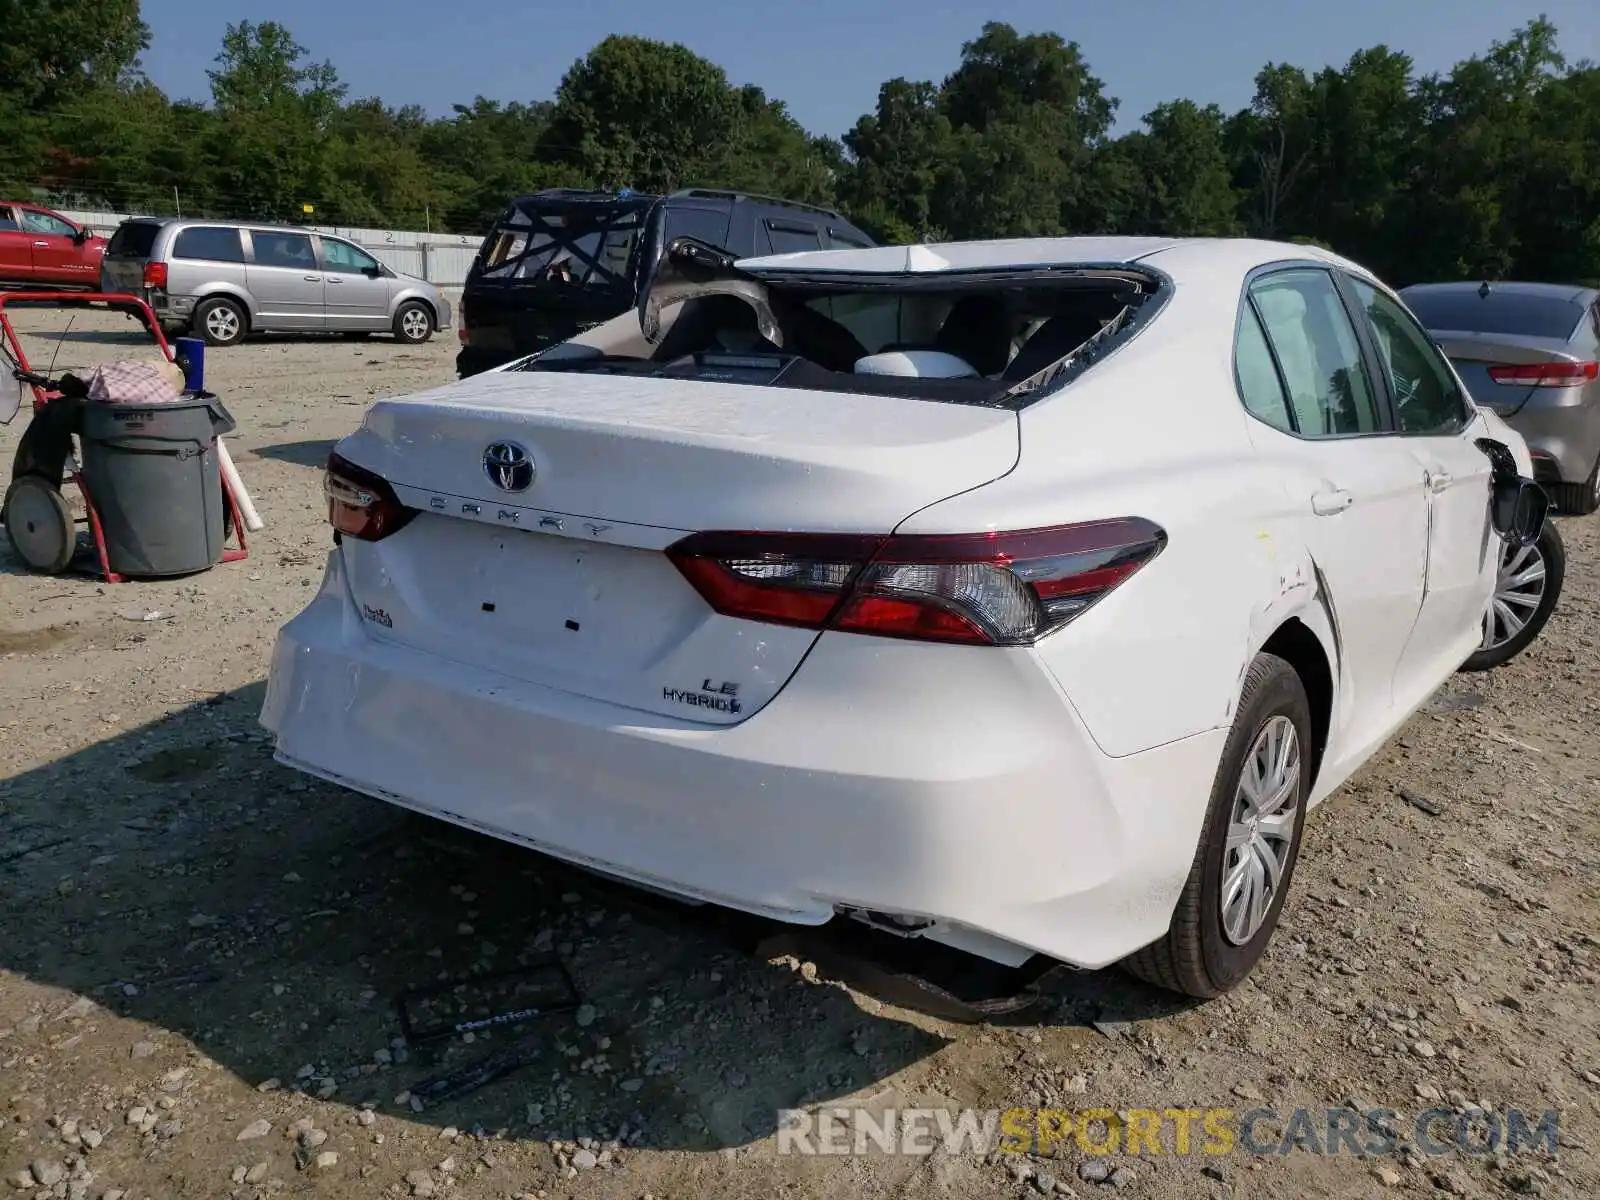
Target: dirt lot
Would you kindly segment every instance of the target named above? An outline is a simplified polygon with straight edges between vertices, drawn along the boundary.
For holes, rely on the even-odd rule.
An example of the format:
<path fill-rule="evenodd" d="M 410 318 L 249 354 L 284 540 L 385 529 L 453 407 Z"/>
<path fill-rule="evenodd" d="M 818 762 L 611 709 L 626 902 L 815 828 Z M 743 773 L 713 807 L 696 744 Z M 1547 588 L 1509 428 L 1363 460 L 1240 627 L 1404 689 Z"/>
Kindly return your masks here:
<path fill-rule="evenodd" d="M 1563 520 L 1570 558 L 1564 602 L 1539 645 L 1497 674 L 1457 678 L 1384 754 L 1314 815 L 1283 928 L 1256 979 L 1225 1000 L 1189 1007 L 1114 973 L 1046 978 L 1039 1008 L 995 1026 L 943 1023 L 791 956 L 749 954 L 697 921 L 668 925 L 613 891 L 529 854 L 392 811 L 277 768 L 256 719 L 274 630 L 311 596 L 329 540 L 320 505 L 320 462 L 372 398 L 450 379 L 453 336 L 411 350 L 389 341 L 269 341 L 211 354 L 210 380 L 241 424 L 230 445 L 267 523 L 248 560 L 181 582 L 122 585 L 28 575 L 0 548 L 0 1195 L 157 1199 L 224 1196 L 739 1197 L 1122 1195 L 1171 1198 L 1420 1195 L 1600 1196 L 1600 1010 L 1595 989 L 1600 927 L 1598 521 Z M 1182 1154 L 1094 1157 L 1070 1142 L 1051 1158 L 975 1152 L 833 1158 L 778 1156 L 773 1132 L 777 1108 L 858 1100 L 873 1107 L 1270 1108 L 1282 1118 L 1254 1129 L 1269 1144 L 1293 1108 L 1390 1107 L 1404 1135 L 1423 1109 L 1559 1112 L 1558 1153 Z M 392 1000 L 400 989 L 555 948 L 569 961 L 589 1008 L 509 1033 L 405 1052 Z M 63 368 L 127 354 L 131 328 L 121 317 L 81 313 L 63 341 L 59 315 L 25 315 L 30 354 Z M 407 1094 L 428 1077 L 513 1045 L 533 1056 L 518 1072 L 455 1100 L 419 1107 Z M 0 436 L 8 464 L 21 422 Z"/>

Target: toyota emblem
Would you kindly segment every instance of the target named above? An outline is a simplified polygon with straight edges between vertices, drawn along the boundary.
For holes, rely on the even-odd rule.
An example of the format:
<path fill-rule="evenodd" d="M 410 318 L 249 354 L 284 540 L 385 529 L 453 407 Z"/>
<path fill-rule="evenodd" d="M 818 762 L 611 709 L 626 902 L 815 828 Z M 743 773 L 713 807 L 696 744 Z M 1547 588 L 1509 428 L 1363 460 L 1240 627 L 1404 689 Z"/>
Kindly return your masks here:
<path fill-rule="evenodd" d="M 501 441 L 490 444 L 484 452 L 483 461 L 484 470 L 491 482 L 502 491 L 521 492 L 531 486 L 535 476 L 535 467 L 532 457 L 522 445 L 514 442 Z"/>

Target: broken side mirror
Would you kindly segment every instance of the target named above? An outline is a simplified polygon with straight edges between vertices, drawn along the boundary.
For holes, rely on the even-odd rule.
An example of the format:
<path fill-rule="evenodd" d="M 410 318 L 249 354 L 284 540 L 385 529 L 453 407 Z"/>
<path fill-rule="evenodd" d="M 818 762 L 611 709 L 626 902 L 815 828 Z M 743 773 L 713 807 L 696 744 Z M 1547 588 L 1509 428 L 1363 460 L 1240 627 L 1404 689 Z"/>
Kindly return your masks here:
<path fill-rule="evenodd" d="M 1492 467 L 1491 486 L 1491 522 L 1495 530 L 1503 539 L 1516 546 L 1529 546 L 1539 538 L 1550 507 L 1548 495 L 1536 481 L 1521 475 L 1508 447 L 1494 439 L 1482 438 L 1475 443 L 1490 459 Z"/>
<path fill-rule="evenodd" d="M 1497 532 L 1510 543 L 1519 546 L 1528 546 L 1537 541 L 1549 509 L 1548 496 L 1537 482 L 1525 477 L 1495 486 L 1492 495 L 1492 522 Z"/>

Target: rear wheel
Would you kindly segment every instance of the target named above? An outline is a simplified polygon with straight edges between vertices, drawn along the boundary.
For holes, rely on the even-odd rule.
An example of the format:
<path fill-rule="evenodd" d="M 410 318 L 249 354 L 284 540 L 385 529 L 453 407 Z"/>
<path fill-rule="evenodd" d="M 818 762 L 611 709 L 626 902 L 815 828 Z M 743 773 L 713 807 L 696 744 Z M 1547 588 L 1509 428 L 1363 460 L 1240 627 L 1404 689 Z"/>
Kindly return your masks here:
<path fill-rule="evenodd" d="M 237 302 L 221 297 L 213 297 L 202 302 L 195 310 L 194 327 L 207 344 L 214 346 L 226 346 L 238 343 L 244 336 L 248 328 L 247 317 L 243 309 Z"/>
<path fill-rule="evenodd" d="M 1564 483 L 1552 485 L 1548 488 L 1555 506 L 1563 512 L 1573 515 L 1588 515 L 1600 507 L 1600 459 L 1598 459 L 1586 482 L 1579 484 Z"/>
<path fill-rule="evenodd" d="M 1495 590 L 1483 623 L 1483 636 L 1479 649 L 1462 664 L 1462 671 L 1482 671 L 1497 667 L 1517 656 L 1538 637 L 1553 611 L 1562 590 L 1565 562 L 1564 545 L 1556 525 L 1547 519 L 1536 542 L 1524 548 L 1502 543 Z"/>
<path fill-rule="evenodd" d="M 400 341 L 411 344 L 420 344 L 429 340 L 433 332 L 433 317 L 426 305 L 416 301 L 411 301 L 401 306 L 394 317 L 393 328 L 395 337 Z"/>
<path fill-rule="evenodd" d="M 1246 676 L 1237 716 L 1221 758 L 1202 835 L 1169 930 L 1163 938 L 1125 960 L 1124 967 L 1138 977 L 1169 990 L 1200 998 L 1216 997 L 1238 985 L 1255 967 L 1276 927 L 1298 857 L 1310 779 L 1311 724 L 1309 704 L 1302 681 L 1289 663 L 1273 654 L 1257 655 Z"/>
<path fill-rule="evenodd" d="M 70 565 L 76 549 L 77 533 L 69 505 L 59 491 L 45 480 L 34 476 L 20 476 L 8 486 L 3 505 L 3 514 L 6 531 L 15 552 L 30 569 L 49 575 L 61 574 Z"/>

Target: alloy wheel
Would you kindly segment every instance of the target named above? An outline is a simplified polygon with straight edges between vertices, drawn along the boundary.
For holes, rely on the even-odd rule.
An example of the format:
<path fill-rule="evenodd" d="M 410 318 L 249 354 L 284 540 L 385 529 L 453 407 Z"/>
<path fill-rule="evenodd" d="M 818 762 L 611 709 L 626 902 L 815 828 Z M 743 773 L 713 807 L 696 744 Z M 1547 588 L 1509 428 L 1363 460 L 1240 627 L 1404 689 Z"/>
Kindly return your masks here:
<path fill-rule="evenodd" d="M 217 342 L 226 342 L 234 340 L 240 332 L 240 323 L 238 315 L 232 308 L 225 305 L 219 305 L 210 309 L 204 316 L 207 330 Z"/>
<path fill-rule="evenodd" d="M 1546 565 L 1538 544 L 1515 546 L 1508 543 L 1502 549 L 1493 598 L 1485 614 L 1480 650 L 1492 650 L 1508 642 L 1522 631 L 1538 608 L 1546 586 Z"/>

